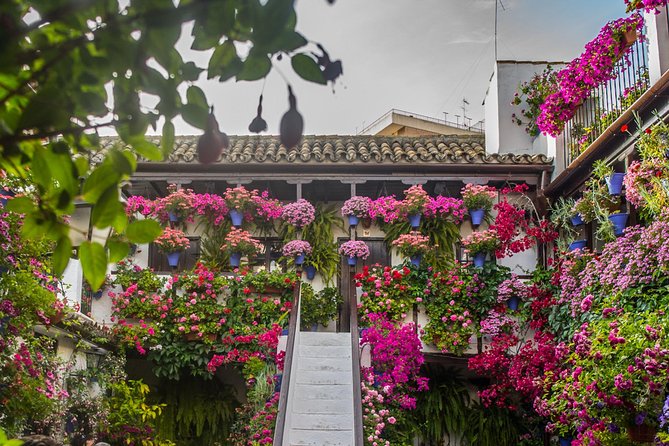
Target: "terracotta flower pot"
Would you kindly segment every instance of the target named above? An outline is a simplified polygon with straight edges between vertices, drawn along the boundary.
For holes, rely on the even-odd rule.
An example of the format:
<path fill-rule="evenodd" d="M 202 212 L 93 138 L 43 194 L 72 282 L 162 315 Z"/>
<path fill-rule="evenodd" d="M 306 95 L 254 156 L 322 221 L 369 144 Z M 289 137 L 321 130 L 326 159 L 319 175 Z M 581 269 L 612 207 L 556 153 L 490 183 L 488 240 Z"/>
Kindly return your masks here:
<path fill-rule="evenodd" d="M 623 32 L 621 40 L 622 45 L 626 48 L 631 46 L 636 42 L 637 38 L 637 34 L 636 29 L 629 29 L 631 30 L 627 30 L 624 34 Z"/>

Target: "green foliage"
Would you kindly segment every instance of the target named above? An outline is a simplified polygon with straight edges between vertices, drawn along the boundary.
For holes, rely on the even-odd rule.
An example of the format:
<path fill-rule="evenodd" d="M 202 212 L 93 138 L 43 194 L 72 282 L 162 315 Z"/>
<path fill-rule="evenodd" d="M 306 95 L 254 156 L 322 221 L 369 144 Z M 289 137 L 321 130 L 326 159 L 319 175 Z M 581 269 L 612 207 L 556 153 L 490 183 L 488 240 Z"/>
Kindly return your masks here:
<path fill-rule="evenodd" d="M 23 441 L 16 439 L 8 439 L 7 435 L 5 433 L 1 428 L 0 430 L 0 446 L 21 446 L 23 443 Z"/>
<path fill-rule="evenodd" d="M 343 298 L 336 287 L 327 287 L 317 293 L 316 294 L 310 284 L 305 283 L 301 283 L 301 326 L 303 330 L 308 328 L 315 324 L 319 324 L 326 326 L 335 318 L 339 306 L 342 302 Z"/>
<path fill-rule="evenodd" d="M 428 236 L 433 249 L 424 255 L 422 261 L 436 269 L 445 269 L 453 264 L 455 253 L 455 245 L 460 239 L 460 231 L 458 226 L 452 222 L 442 218 L 423 218 L 420 223 L 419 232 L 424 235 Z M 381 223 L 381 228 L 384 232 L 384 240 L 389 251 L 393 248 L 392 242 L 401 235 L 411 232 L 411 227 L 409 222 L 405 220 L 399 220 L 392 223 Z"/>
<path fill-rule="evenodd" d="M 492 407 L 484 407 L 480 402 L 474 402 L 470 407 L 465 437 L 468 444 L 480 446 L 516 445 L 522 432 L 520 429 L 520 422 L 514 414 L 507 409 Z"/>
<path fill-rule="evenodd" d="M 149 293 L 157 291 L 163 287 L 165 283 L 165 279 L 158 276 L 152 269 L 139 267 L 128 260 L 120 261 L 116 266 L 116 274 L 113 283 L 119 285 L 125 289 L 133 284 L 137 284 L 138 290 L 144 291 Z"/>
<path fill-rule="evenodd" d="M 199 342 L 188 342 L 183 339 L 183 335 L 166 331 L 160 331 L 155 342 L 159 342 L 162 348 L 158 349 L 152 349 L 149 354 L 149 358 L 154 364 L 153 372 L 158 377 L 176 381 L 183 377 L 190 376 L 206 379 L 212 379 L 212 374 L 208 372 L 207 367 L 212 349 L 211 345 Z"/>
<path fill-rule="evenodd" d="M 110 229 L 127 236 L 121 243 L 146 243 L 159 234 L 156 222 L 129 222 L 119 198 L 120 185 L 135 172 L 138 157 L 150 160 L 161 160 L 173 150 L 175 117 L 180 116 L 191 125 L 204 129 L 210 105 L 201 90 L 193 85 L 206 70 L 206 79 L 256 80 L 264 78 L 271 70 L 273 57 L 283 54 L 294 55 L 293 68 L 300 77 L 311 82 L 324 83 L 324 73 L 304 48 L 309 41 L 296 30 L 297 17 L 293 0 L 270 0 L 265 2 L 232 0 L 218 2 L 129 0 L 120 7 L 117 1 L 81 2 L 14 0 L 2 7 L 3 23 L 0 46 L 0 166 L 19 183 L 32 176 L 37 200 L 17 200 L 16 205 L 25 216 L 24 235 L 30 238 L 45 236 L 57 244 L 53 263 L 56 274 L 62 274 L 72 245 L 70 228 L 65 217 L 73 214 L 75 200 L 92 205 L 91 223 L 98 229 Z M 103 267 L 110 258 L 118 260 L 107 243 L 93 242 L 80 247 L 85 276 L 94 291 L 103 283 Z M 184 58 L 175 48 L 185 23 L 192 23 L 193 50 L 210 51 L 206 69 Z M 114 128 L 128 149 L 112 148 L 101 153 L 97 128 Z M 155 129 L 161 118 L 163 139 L 159 146 L 150 142 L 144 136 L 150 125 Z M 153 109 L 139 99 L 143 93 L 160 98 Z M 237 43 L 249 54 L 242 59 L 237 53 Z M 94 157 L 99 160 L 95 166 L 90 162 Z"/>
<path fill-rule="evenodd" d="M 571 218 L 577 214 L 574 209 L 575 201 L 573 198 L 568 198 L 560 197 L 551 207 L 551 221 L 559 231 L 559 236 L 557 240 L 558 248 L 562 251 L 566 251 L 569 245 L 575 240 L 578 235 L 578 231 L 574 227 L 571 222 Z"/>
<path fill-rule="evenodd" d="M 326 284 L 330 284 L 337 274 L 340 262 L 340 257 L 338 253 L 338 245 L 334 238 L 334 229 L 337 228 L 344 230 L 344 222 L 339 216 L 339 209 L 332 206 L 328 207 L 322 204 L 316 204 L 315 218 L 313 222 L 303 228 L 302 234 L 302 238 L 310 243 L 312 247 L 312 252 L 305 261 L 305 265 L 313 265 L 322 277 Z M 283 240 L 288 241 L 294 239 L 291 235 L 292 227 L 285 224 L 281 231 Z"/>
<path fill-rule="evenodd" d="M 239 404 L 230 386 L 222 384 L 216 380 L 181 379 L 177 386 L 172 382 L 165 382 L 161 394 L 161 402 L 166 406 L 157 421 L 157 430 L 160 437 L 171 440 L 179 445 L 198 445 L 211 446 L 221 444 L 222 440 L 228 437 L 235 414 L 235 410 Z"/>

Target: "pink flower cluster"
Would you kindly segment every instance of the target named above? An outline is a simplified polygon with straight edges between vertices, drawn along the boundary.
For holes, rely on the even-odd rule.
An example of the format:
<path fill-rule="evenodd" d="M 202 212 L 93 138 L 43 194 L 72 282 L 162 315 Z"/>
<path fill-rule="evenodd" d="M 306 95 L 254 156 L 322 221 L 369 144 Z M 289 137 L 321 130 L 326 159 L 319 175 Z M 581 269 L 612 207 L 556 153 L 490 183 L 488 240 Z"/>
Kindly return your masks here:
<path fill-rule="evenodd" d="M 382 196 L 374 200 L 370 203 L 369 214 L 370 218 L 373 219 L 380 218 L 386 223 L 392 223 L 398 220 L 402 217 L 400 210 L 401 201 L 397 200 L 394 195 L 389 196 Z"/>
<path fill-rule="evenodd" d="M 228 212 L 228 209 L 224 199 L 220 196 L 215 194 L 210 194 L 192 194 L 192 200 L 191 204 L 195 215 L 204 216 L 216 226 L 217 226 L 223 223 Z"/>
<path fill-rule="evenodd" d="M 227 188 L 224 194 L 225 201 L 229 209 L 236 209 L 240 211 L 248 211 L 252 210 L 256 203 L 258 193 L 257 189 L 249 190 L 243 186 L 239 186 L 234 188 Z"/>
<path fill-rule="evenodd" d="M 313 222 L 315 215 L 315 208 L 311 203 L 304 199 L 300 199 L 295 202 L 287 204 L 283 207 L 282 218 L 290 224 L 296 227 L 301 228 Z"/>
<path fill-rule="evenodd" d="M 422 214 L 425 210 L 425 208 L 429 201 L 430 197 L 421 185 L 414 185 L 405 191 L 405 199 L 401 203 L 402 210 L 406 214 Z"/>
<path fill-rule="evenodd" d="M 235 252 L 248 255 L 252 255 L 260 251 L 263 246 L 258 240 L 254 239 L 248 231 L 238 228 L 232 228 L 225 238 L 225 242 L 221 249 L 230 252 Z"/>
<path fill-rule="evenodd" d="M 284 245 L 282 251 L 283 255 L 288 257 L 292 257 L 303 254 L 307 255 L 312 252 L 312 248 L 309 242 L 302 240 L 292 240 Z"/>
<path fill-rule="evenodd" d="M 181 230 L 168 227 L 164 228 L 163 232 L 160 236 L 156 238 L 155 243 L 161 250 L 168 253 L 172 252 L 181 251 L 188 249 L 190 245 L 190 241 Z"/>
<path fill-rule="evenodd" d="M 499 245 L 498 234 L 494 231 L 489 229 L 487 230 L 474 232 L 462 240 L 462 244 L 470 254 L 475 254 L 482 252 L 492 252 L 496 250 Z"/>
<path fill-rule="evenodd" d="M 343 207 L 342 205 L 341 213 L 343 216 L 347 216 L 352 215 L 360 218 L 364 218 L 369 216 L 370 209 L 372 200 L 368 197 L 358 196 L 354 196 L 349 199 L 345 201 Z"/>
<path fill-rule="evenodd" d="M 283 206 L 278 199 L 269 198 L 269 192 L 264 191 L 256 197 L 256 215 L 265 221 L 270 222 L 276 221 L 282 217 L 283 210 Z"/>
<path fill-rule="evenodd" d="M 392 245 L 397 247 L 401 253 L 410 256 L 425 253 L 431 250 L 433 247 L 428 236 L 424 236 L 415 230 L 410 233 L 400 235 L 397 239 L 393 240 Z"/>
<path fill-rule="evenodd" d="M 339 249 L 339 253 L 347 257 L 354 257 L 358 258 L 362 260 L 366 259 L 370 254 L 369 247 L 362 241 L 354 240 L 350 240 L 342 244 Z"/>
<path fill-rule="evenodd" d="M 494 187 L 481 185 L 477 185 L 469 183 L 464 186 L 461 191 L 464 206 L 469 210 L 474 210 L 483 209 L 487 211 L 491 209 L 493 202 L 497 196 L 497 192 Z"/>
<path fill-rule="evenodd" d="M 467 211 L 462 200 L 456 198 L 441 196 L 441 195 L 430 199 L 425 208 L 424 215 L 428 218 L 435 218 L 450 219 L 453 223 L 458 224 L 462 222 Z"/>
<path fill-rule="evenodd" d="M 624 33 L 631 30 L 638 32 L 642 31 L 644 23 L 643 17 L 639 14 L 633 14 L 632 16 L 615 20 L 608 23 L 601 29 L 597 37 L 587 44 L 583 53 L 571 62 L 563 69 L 557 72 L 556 76 L 559 87 L 557 91 L 547 96 L 545 102 L 540 106 L 541 112 L 537 119 L 537 125 L 541 131 L 554 137 L 560 134 L 563 130 L 565 123 L 571 119 L 582 102 L 589 97 L 593 89 L 614 78 L 614 67 L 618 60 L 628 53 L 629 49 L 621 40 Z"/>
<path fill-rule="evenodd" d="M 659 8 L 665 7 L 666 8 L 668 4 L 668 0 L 625 0 L 625 3 L 627 6 L 626 12 L 643 9 L 647 12 L 653 12 L 658 15 L 660 12 Z"/>
<path fill-rule="evenodd" d="M 132 216 L 136 213 L 139 213 L 144 216 L 148 216 L 154 213 L 154 200 L 149 200 L 142 196 L 131 196 L 127 198 L 126 203 L 125 209 L 128 216 Z"/>

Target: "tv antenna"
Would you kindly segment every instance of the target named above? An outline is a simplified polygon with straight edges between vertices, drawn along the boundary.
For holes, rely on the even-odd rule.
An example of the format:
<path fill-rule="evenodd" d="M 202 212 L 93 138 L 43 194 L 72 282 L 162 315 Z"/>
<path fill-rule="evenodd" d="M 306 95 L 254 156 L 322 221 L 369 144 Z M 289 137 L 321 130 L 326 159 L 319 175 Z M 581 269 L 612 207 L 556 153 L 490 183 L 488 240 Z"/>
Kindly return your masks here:
<path fill-rule="evenodd" d="M 495 63 L 498 59 L 498 47 L 497 43 L 498 39 L 498 6 L 501 6 L 503 11 L 507 10 L 501 0 L 495 0 L 495 6 L 494 29 L 494 53 Z"/>

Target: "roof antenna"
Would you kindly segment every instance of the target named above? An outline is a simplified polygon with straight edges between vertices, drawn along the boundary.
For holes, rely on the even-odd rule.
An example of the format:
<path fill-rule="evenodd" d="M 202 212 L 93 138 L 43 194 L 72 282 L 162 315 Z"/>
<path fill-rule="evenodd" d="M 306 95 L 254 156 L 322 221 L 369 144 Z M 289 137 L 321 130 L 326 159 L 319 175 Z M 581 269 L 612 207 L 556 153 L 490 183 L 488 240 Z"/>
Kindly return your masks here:
<path fill-rule="evenodd" d="M 501 5 L 503 10 L 506 10 L 505 6 L 503 5 L 502 0 L 495 0 L 495 5 L 494 28 L 494 58 L 496 63 L 498 60 L 498 47 L 497 42 L 498 38 L 498 5 Z"/>

